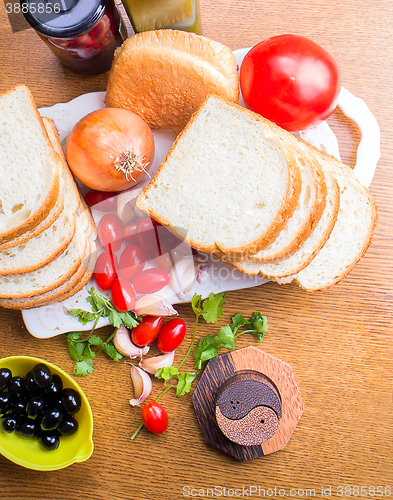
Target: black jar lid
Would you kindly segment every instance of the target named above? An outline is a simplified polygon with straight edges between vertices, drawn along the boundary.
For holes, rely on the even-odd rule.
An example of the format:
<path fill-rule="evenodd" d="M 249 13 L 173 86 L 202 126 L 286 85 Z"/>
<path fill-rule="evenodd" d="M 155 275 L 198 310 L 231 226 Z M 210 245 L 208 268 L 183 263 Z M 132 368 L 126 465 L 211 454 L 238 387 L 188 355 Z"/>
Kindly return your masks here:
<path fill-rule="evenodd" d="M 38 32 L 49 37 L 60 38 L 73 38 L 80 35 L 92 27 L 102 17 L 107 5 L 107 0 L 20 0 L 22 11 L 28 23 Z"/>

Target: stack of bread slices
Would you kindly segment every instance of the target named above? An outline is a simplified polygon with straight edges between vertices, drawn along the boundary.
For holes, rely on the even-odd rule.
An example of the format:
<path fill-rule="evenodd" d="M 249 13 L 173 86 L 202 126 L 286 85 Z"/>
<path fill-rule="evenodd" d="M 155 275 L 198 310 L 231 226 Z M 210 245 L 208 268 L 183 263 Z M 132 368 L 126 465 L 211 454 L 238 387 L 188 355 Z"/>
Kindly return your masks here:
<path fill-rule="evenodd" d="M 377 218 L 376 206 L 370 192 L 357 181 L 351 169 L 329 155 L 313 147 L 258 115 L 216 96 L 210 96 L 194 114 L 184 130 L 180 133 L 151 182 L 138 197 L 136 206 L 175 233 L 181 227 L 187 234 L 186 241 L 195 249 L 213 254 L 247 275 L 259 275 L 281 283 L 295 282 L 305 290 L 312 291 L 328 288 L 345 277 L 365 252 L 371 242 Z"/>
<path fill-rule="evenodd" d="M 19 309 L 26 309 L 63 300 L 79 291 L 90 279 L 95 260 L 95 248 L 96 230 L 93 218 L 81 195 L 65 160 L 57 132 L 51 120 L 40 116 L 29 89 L 23 85 L 19 85 L 0 95 L 0 169 L 1 173 L 0 192 L 0 306 Z"/>

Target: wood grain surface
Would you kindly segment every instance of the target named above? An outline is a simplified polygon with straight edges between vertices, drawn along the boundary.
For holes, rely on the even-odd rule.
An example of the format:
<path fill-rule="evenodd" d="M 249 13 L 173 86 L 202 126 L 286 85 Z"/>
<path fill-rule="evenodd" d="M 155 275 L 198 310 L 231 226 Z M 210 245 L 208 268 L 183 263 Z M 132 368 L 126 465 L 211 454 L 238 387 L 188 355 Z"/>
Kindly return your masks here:
<path fill-rule="evenodd" d="M 330 486 L 332 497 L 388 498 L 393 491 L 393 354 L 392 341 L 393 327 L 392 204 L 393 172 L 392 82 L 393 48 L 391 37 L 393 30 L 393 2 L 389 0 L 300 0 L 293 2 L 278 0 L 201 0 L 204 34 L 235 49 L 254 45 L 264 38 L 281 33 L 295 33 L 309 36 L 333 55 L 341 68 L 343 85 L 367 103 L 380 124 L 382 156 L 370 189 L 378 204 L 379 218 L 373 243 L 365 256 L 345 280 L 328 291 L 309 294 L 291 285 L 285 286 L 269 283 L 256 288 L 228 293 L 222 325 L 240 310 L 246 316 L 258 309 L 268 316 L 269 330 L 261 346 L 268 353 L 291 365 L 305 405 L 304 415 L 285 450 L 243 464 L 205 443 L 193 408 L 191 394 L 178 399 L 170 390 L 162 400 L 170 415 L 169 429 L 162 435 L 156 436 L 143 429 L 135 441 L 130 441 L 130 436 L 140 422 L 139 411 L 131 408 L 127 402 L 133 396 L 128 366 L 99 357 L 94 374 L 78 380 L 90 401 L 94 416 L 94 454 L 88 461 L 60 471 L 44 473 L 23 469 L 0 456 L 0 498 L 5 499 L 177 500 L 185 497 L 246 496 L 255 498 L 278 497 L 280 492 L 296 498 L 322 498 Z M 38 106 L 48 106 L 69 100 L 83 93 L 106 90 L 107 75 L 82 77 L 65 70 L 32 29 L 13 33 L 6 15 L 5 2 L 0 2 L 0 91 L 22 82 L 31 88 Z M 20 312 L 0 309 L 0 357 L 21 354 L 38 356 L 54 363 L 71 373 L 72 366 L 63 336 L 47 340 L 35 339 L 25 330 Z M 338 136 L 343 159 L 353 167 L 359 135 L 356 127 L 339 111 L 329 121 Z M 177 308 L 191 331 L 194 317 L 188 304 Z M 201 323 L 197 337 L 217 331 L 216 326 Z M 238 348 L 254 344 L 256 340 L 246 334 L 238 339 Z M 153 397 L 160 392 L 162 384 L 154 383 Z M 187 347 L 186 343 L 176 353 L 179 360 Z"/>

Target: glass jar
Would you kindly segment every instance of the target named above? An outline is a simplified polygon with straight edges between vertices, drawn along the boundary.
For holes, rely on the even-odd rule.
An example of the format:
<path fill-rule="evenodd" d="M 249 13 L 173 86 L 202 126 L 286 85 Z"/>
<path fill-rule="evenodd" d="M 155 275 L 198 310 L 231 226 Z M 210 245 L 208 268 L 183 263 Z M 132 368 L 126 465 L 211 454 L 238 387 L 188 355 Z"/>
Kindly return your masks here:
<path fill-rule="evenodd" d="M 116 48 L 120 46 L 127 37 L 126 27 L 113 0 L 65 0 L 39 1 L 21 0 L 21 8 L 27 21 L 58 58 L 64 66 L 75 72 L 83 74 L 97 74 L 102 73 L 110 69 Z"/>
<path fill-rule="evenodd" d="M 136 33 L 146 31 L 170 28 L 202 34 L 202 27 L 199 0 L 121 0 L 124 6 L 133 28 Z"/>

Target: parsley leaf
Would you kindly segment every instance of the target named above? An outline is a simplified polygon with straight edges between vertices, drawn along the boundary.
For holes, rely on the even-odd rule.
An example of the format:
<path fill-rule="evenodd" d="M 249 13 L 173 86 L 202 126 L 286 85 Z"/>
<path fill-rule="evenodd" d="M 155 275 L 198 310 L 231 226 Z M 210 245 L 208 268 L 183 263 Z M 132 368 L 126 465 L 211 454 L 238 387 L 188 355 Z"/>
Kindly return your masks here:
<path fill-rule="evenodd" d="M 187 373 L 182 373 L 178 374 L 177 379 L 178 377 L 178 382 L 176 386 L 176 394 L 179 398 L 180 397 L 189 392 L 190 392 L 192 383 L 194 381 L 198 374 L 197 372 L 185 372 Z"/>
<path fill-rule="evenodd" d="M 268 330 L 267 317 L 263 315 L 259 312 L 254 312 L 250 321 L 252 324 L 253 328 L 252 332 L 257 336 L 258 340 L 258 342 L 262 342 L 263 337 L 265 333 L 267 333 Z"/>
<path fill-rule="evenodd" d="M 210 335 L 208 334 L 200 340 L 194 351 L 195 365 L 195 369 L 202 369 L 202 363 L 215 357 L 218 357 L 217 347 L 215 337 L 214 335 Z"/>
<path fill-rule="evenodd" d="M 166 367 L 158 369 L 156 373 L 155 372 L 155 377 L 159 379 L 163 379 L 165 382 L 165 384 L 170 380 L 174 378 L 178 375 L 178 368 L 173 366 L 169 366 L 171 367 Z"/>
<path fill-rule="evenodd" d="M 96 315 L 93 313 L 79 309 L 70 309 L 69 308 L 68 313 L 75 317 L 78 317 L 79 322 L 85 325 L 89 322 L 93 321 L 96 319 Z"/>
<path fill-rule="evenodd" d="M 116 350 L 115 346 L 111 343 L 107 344 L 106 342 L 103 347 L 104 352 L 110 357 L 114 360 L 117 361 L 121 359 L 122 359 L 123 356 Z"/>
<path fill-rule="evenodd" d="M 90 358 L 88 358 L 83 360 L 79 361 L 74 365 L 73 374 L 77 376 L 85 376 L 89 374 L 93 373 L 94 369 L 93 360 Z"/>
<path fill-rule="evenodd" d="M 214 323 L 218 321 L 218 319 L 222 316 L 223 312 L 223 306 L 226 302 L 225 297 L 225 292 L 215 294 L 211 292 L 208 298 L 203 301 L 202 306 L 203 311 L 202 315 L 207 323 Z"/>

